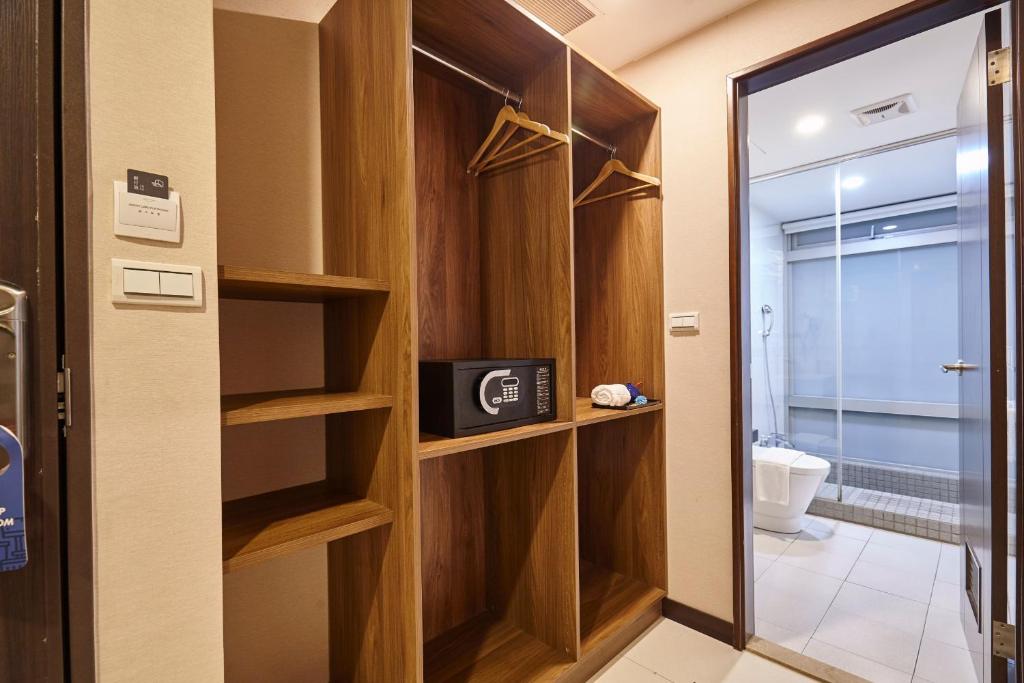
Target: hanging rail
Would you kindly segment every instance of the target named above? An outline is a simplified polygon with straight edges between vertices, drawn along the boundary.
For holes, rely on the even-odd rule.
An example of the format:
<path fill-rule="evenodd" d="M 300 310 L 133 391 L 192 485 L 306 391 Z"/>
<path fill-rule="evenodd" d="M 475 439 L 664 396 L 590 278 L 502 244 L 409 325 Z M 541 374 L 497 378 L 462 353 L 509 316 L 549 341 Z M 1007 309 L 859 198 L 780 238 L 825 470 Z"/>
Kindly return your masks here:
<path fill-rule="evenodd" d="M 614 157 L 617 152 L 617 147 L 611 144 L 593 136 L 576 127 L 571 128 L 572 133 L 606 150 Z"/>
<path fill-rule="evenodd" d="M 523 103 L 523 97 L 508 88 L 500 85 L 454 62 L 419 44 L 414 42 L 412 46 L 413 51 L 422 55 L 497 94 L 504 97 L 508 103 L 514 104 L 517 108 L 521 108 Z"/>

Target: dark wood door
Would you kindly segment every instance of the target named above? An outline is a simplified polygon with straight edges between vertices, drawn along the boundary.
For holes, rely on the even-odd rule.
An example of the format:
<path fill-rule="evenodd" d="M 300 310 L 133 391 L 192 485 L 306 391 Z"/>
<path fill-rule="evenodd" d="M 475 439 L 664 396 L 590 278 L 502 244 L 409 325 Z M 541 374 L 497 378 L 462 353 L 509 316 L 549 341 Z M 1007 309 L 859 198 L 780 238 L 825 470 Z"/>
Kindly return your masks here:
<path fill-rule="evenodd" d="M 1005 282 L 1005 198 L 1003 160 L 1003 85 L 989 85 L 988 54 L 1001 46 L 1000 14 L 996 10 L 987 14 L 961 93 L 958 108 L 957 168 L 960 265 L 959 272 L 960 358 L 951 369 L 959 375 L 960 409 L 961 526 L 963 539 L 961 550 L 961 620 L 969 646 L 981 655 L 974 657 L 978 681 L 1006 681 L 1006 661 L 992 654 L 993 621 L 1006 622 L 1007 518 L 1007 421 Z"/>
<path fill-rule="evenodd" d="M 0 370 L 0 423 L 16 433 L 24 448 L 24 547 L 28 562 L 10 561 L 0 573 L 0 681 L 61 681 L 64 677 L 61 547 L 61 492 L 58 424 L 56 407 L 58 276 L 55 254 L 57 201 L 55 193 L 54 41 L 55 27 L 54 3 L 43 0 L 0 1 L 0 279 L 26 291 L 27 314 L 21 334 L 22 347 L 9 346 L 12 330 L 2 321 L 0 331 L 3 347 Z M 21 416 L 14 414 L 15 386 L 9 368 L 23 363 Z M 15 457 L 7 441 L 6 458 Z"/>

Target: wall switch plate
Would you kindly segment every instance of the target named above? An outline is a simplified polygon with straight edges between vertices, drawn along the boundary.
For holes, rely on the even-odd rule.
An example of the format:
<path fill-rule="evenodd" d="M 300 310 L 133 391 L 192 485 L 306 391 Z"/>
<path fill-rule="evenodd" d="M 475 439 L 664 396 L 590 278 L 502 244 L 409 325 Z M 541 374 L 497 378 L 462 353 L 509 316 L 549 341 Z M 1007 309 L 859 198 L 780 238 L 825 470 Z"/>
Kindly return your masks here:
<path fill-rule="evenodd" d="M 201 307 L 203 303 L 203 275 L 201 267 L 173 264 L 167 264 L 135 261 L 113 258 L 111 262 L 112 284 L 112 299 L 114 303 L 121 304 L 191 307 Z"/>
<path fill-rule="evenodd" d="M 181 239 L 181 210 L 179 193 L 170 190 L 167 199 L 129 192 L 127 183 L 122 181 L 114 181 L 114 235 L 140 238 L 166 242 L 179 243 Z"/>
<path fill-rule="evenodd" d="M 675 332 L 699 332 L 699 312 L 685 312 L 683 313 L 671 313 L 669 317 L 670 331 Z"/>

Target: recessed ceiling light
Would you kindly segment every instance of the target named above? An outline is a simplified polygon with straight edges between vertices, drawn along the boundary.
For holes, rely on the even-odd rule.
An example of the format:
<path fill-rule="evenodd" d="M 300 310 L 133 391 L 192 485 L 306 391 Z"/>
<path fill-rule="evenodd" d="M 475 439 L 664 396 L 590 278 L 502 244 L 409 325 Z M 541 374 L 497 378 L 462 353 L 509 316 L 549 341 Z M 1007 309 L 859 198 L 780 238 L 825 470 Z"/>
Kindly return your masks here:
<path fill-rule="evenodd" d="M 841 183 L 842 188 L 848 190 L 854 190 L 859 188 L 865 184 L 865 180 L 863 176 L 855 175 L 844 177 Z"/>
<path fill-rule="evenodd" d="M 898 226 L 897 224 L 891 224 L 883 226 L 882 226 L 881 230 L 886 231 L 890 231 L 895 230 L 899 227 Z"/>
<path fill-rule="evenodd" d="M 821 131 L 825 126 L 826 120 L 822 115 L 812 114 L 801 118 L 796 122 L 795 129 L 798 134 L 805 136 L 813 135 Z"/>

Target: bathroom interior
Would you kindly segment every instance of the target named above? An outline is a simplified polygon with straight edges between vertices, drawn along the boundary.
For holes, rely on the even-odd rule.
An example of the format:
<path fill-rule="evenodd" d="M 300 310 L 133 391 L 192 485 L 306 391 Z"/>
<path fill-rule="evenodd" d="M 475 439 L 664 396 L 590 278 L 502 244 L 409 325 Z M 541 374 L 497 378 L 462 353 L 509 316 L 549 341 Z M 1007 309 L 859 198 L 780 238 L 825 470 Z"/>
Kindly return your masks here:
<path fill-rule="evenodd" d="M 979 13 L 749 96 L 749 329 L 754 489 L 754 557 L 755 635 L 874 681 L 973 681 L 981 644 L 963 635 L 960 625 L 960 488 L 958 375 L 941 369 L 961 357 L 958 300 L 959 245 L 956 168 L 986 162 L 956 146 L 957 99 L 984 19 Z M 1012 434 L 1015 411 L 1011 401 L 1006 410 Z"/>

